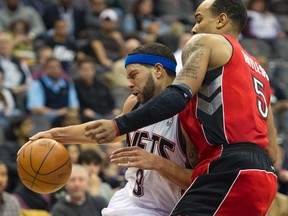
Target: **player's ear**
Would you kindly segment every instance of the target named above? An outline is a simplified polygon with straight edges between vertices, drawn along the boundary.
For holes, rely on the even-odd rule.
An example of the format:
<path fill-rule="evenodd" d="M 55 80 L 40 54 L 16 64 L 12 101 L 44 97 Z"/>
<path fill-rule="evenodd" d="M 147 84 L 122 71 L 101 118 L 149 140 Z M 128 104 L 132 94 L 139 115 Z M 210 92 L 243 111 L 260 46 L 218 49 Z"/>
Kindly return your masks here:
<path fill-rule="evenodd" d="M 162 76 L 164 69 L 162 65 L 163 64 L 158 63 L 157 62 L 154 66 L 156 73 L 156 78 L 160 78 Z"/>
<path fill-rule="evenodd" d="M 228 21 L 228 17 L 227 14 L 223 13 L 221 13 L 218 17 L 216 27 L 218 29 L 220 29 L 226 25 Z"/>

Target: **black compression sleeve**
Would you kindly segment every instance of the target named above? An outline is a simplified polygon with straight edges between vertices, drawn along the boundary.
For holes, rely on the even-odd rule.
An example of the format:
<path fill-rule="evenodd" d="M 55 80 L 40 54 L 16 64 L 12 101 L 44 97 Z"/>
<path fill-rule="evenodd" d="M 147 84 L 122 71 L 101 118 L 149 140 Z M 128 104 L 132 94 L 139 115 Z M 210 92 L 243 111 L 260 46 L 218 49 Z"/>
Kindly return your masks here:
<path fill-rule="evenodd" d="M 125 115 L 119 117 L 114 120 L 117 124 L 119 131 L 119 136 L 124 134 L 155 123 L 164 120 L 173 116 L 183 110 L 186 106 L 186 105 L 192 97 L 192 93 L 188 86 L 184 84 L 173 84 L 168 87 L 162 92 L 155 96 L 151 99 L 144 105 L 140 108 L 133 111 Z"/>

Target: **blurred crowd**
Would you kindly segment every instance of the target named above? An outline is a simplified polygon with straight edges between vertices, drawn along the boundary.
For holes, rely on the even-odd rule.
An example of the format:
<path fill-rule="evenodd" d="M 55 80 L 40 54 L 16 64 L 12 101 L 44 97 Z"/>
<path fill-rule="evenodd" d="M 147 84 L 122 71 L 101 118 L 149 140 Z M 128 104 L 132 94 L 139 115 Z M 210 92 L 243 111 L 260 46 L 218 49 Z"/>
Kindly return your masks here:
<path fill-rule="evenodd" d="M 201 0 L 1 0 L 0 5 L 0 215 L 26 215 L 71 215 L 81 212 L 86 215 L 101 215 L 101 209 L 106 206 L 114 192 L 125 184 L 124 170 L 109 162 L 109 156 L 112 151 L 126 145 L 122 143 L 110 145 L 66 145 L 74 164 L 70 180 L 63 189 L 52 194 L 42 195 L 30 191 L 19 181 L 16 162 L 17 152 L 33 133 L 55 127 L 71 125 L 102 118 L 112 118 L 120 114 L 124 101 L 130 93 L 127 83 L 124 65 L 125 58 L 131 50 L 144 43 L 157 42 L 167 45 L 174 52 L 178 63 L 177 72 L 181 69 L 181 54 L 183 46 L 191 36 L 190 31 L 194 24 L 194 13 Z M 278 205 L 278 198 L 288 204 L 288 82 L 288 0 L 243 0 L 248 8 L 248 22 L 241 35 L 240 41 L 245 49 L 257 58 L 268 73 L 270 78 L 272 89 L 271 101 L 273 106 L 282 154 L 277 163 L 277 171 L 279 178 L 279 195 L 273 204 Z M 10 208 L 10 214 L 5 212 L 5 208 Z M 268 215 L 280 215 L 272 212 Z"/>

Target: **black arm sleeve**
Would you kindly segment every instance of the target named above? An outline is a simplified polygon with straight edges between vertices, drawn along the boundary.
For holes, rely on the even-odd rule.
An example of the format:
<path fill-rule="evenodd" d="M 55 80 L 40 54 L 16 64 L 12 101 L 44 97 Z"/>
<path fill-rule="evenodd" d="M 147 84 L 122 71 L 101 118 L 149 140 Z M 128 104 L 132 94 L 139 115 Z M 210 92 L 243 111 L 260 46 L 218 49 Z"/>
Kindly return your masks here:
<path fill-rule="evenodd" d="M 181 111 L 185 108 L 187 103 L 191 100 L 192 96 L 192 92 L 188 86 L 184 84 L 173 84 L 169 86 L 164 91 L 155 96 L 140 108 L 133 111 L 127 114 L 114 119 L 117 124 L 119 131 L 119 136 L 124 134 L 155 123 L 164 120 L 173 116 Z"/>

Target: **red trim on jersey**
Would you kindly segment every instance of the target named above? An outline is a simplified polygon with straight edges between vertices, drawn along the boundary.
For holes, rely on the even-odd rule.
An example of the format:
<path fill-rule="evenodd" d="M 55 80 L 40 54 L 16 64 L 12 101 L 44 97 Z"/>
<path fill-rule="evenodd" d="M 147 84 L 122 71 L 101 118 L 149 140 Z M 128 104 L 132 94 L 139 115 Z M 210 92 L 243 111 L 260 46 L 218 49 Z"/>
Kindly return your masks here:
<path fill-rule="evenodd" d="M 233 52 L 230 60 L 226 65 L 222 66 L 221 92 L 222 104 L 219 109 L 223 110 L 217 114 L 221 113 L 223 121 L 223 131 L 221 131 L 229 144 L 239 142 L 250 142 L 258 144 L 267 150 L 268 141 L 266 108 L 267 109 L 270 102 L 270 86 L 268 77 L 266 73 L 255 58 L 250 56 L 241 46 L 237 40 L 227 35 L 222 35 L 229 41 L 233 47 Z M 209 114 L 205 123 L 200 122 L 197 115 L 198 93 L 193 98 L 184 111 L 180 113 L 180 119 L 182 124 L 198 151 L 198 157 L 202 160 L 211 157 L 212 154 L 215 154 L 215 147 L 224 143 L 213 143 L 213 133 L 208 142 L 206 134 L 210 131 L 204 131 L 207 127 L 203 124 L 209 123 Z M 204 82 L 209 73 L 213 73 L 214 70 L 207 72 Z"/>

